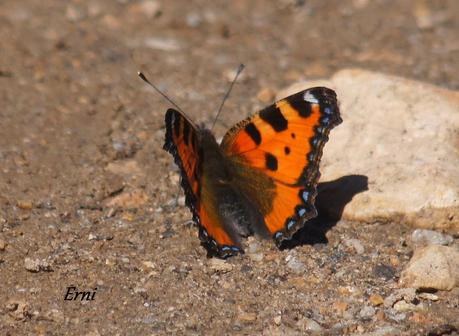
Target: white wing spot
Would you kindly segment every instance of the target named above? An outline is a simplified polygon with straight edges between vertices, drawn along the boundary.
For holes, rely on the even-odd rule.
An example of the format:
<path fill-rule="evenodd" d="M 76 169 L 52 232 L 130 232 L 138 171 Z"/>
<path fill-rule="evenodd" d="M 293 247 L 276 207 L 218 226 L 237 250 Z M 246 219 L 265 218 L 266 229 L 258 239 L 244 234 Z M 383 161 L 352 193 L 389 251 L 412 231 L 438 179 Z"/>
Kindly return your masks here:
<path fill-rule="evenodd" d="M 319 102 L 319 100 L 312 94 L 308 91 L 306 91 L 303 96 L 304 100 L 313 104 L 318 104 Z"/>

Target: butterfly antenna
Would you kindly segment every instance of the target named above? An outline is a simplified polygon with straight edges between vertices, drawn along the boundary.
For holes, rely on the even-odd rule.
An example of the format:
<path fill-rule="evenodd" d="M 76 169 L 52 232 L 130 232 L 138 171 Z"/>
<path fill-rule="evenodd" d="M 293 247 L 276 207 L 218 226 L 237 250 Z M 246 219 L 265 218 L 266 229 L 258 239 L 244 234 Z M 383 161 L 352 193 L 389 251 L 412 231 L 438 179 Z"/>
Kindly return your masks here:
<path fill-rule="evenodd" d="M 171 99 L 157 87 L 149 81 L 146 77 L 142 72 L 138 72 L 138 76 L 145 82 L 152 87 L 170 103 L 175 107 L 181 112 L 186 115 L 184 111 Z"/>
<path fill-rule="evenodd" d="M 215 125 L 221 112 L 225 102 L 229 96 L 236 81 L 238 77 L 245 67 L 244 64 L 240 64 L 238 68 L 235 76 L 231 83 L 229 88 L 226 93 L 220 105 L 216 116 L 212 125 L 212 130 Z"/>

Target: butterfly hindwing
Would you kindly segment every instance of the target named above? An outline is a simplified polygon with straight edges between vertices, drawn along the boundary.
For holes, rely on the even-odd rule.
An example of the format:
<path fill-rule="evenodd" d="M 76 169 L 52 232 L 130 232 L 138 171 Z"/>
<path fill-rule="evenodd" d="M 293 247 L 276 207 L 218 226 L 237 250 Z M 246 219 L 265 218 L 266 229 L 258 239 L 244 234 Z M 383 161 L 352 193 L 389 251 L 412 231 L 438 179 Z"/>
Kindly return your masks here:
<path fill-rule="evenodd" d="M 277 242 L 290 237 L 307 220 L 318 215 L 314 206 L 316 187 L 320 174 L 318 169 L 323 147 L 327 141 L 330 130 L 341 122 L 335 91 L 322 87 L 317 87 L 302 91 L 283 99 L 261 111 L 256 115 L 241 122 L 228 131 L 222 141 L 221 147 L 232 163 L 239 175 L 235 180 L 239 187 L 252 198 L 263 215 L 267 229 Z M 269 194 L 261 191 L 246 177 L 254 173 L 270 178 L 272 187 Z"/>
<path fill-rule="evenodd" d="M 179 166 L 181 174 L 181 183 L 185 193 L 186 204 L 193 213 L 193 220 L 199 225 L 199 235 L 203 244 L 208 250 L 210 254 L 214 254 L 220 257 L 225 257 L 236 254 L 241 252 L 236 240 L 229 229 L 228 230 L 222 222 L 218 209 L 219 199 L 209 188 L 209 179 L 203 166 L 205 153 L 204 154 L 202 139 L 202 131 L 199 129 L 180 112 L 173 109 L 169 109 L 166 114 L 165 120 L 166 124 L 166 135 L 164 149 L 173 155 L 176 164 Z"/>

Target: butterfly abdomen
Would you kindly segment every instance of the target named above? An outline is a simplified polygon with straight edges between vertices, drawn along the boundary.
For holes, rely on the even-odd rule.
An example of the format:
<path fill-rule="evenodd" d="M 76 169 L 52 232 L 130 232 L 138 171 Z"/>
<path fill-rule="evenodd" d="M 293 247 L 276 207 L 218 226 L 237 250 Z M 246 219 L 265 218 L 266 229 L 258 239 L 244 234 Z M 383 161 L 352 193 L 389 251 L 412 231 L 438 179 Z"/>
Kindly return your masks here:
<path fill-rule="evenodd" d="M 225 231 L 238 247 L 240 247 L 240 238 L 256 233 L 262 236 L 268 236 L 264 224 L 263 215 L 259 212 L 257 204 L 253 203 L 248 195 L 244 194 L 238 186 L 237 180 L 239 176 L 235 171 L 233 166 L 228 160 L 221 150 L 214 137 L 208 130 L 202 130 L 200 140 L 203 151 L 202 158 L 201 197 L 201 201 L 213 223 L 217 226 L 221 225 Z"/>

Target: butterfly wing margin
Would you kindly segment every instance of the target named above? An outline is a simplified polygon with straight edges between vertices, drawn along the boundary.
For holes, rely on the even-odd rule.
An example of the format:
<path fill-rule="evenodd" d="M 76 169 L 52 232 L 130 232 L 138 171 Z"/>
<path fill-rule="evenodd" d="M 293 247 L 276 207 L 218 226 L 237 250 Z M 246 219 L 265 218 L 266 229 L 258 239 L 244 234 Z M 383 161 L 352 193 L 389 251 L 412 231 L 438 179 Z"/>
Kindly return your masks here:
<path fill-rule="evenodd" d="M 166 129 L 165 141 L 163 149 L 172 154 L 175 162 L 179 168 L 181 173 L 181 185 L 185 194 L 185 202 L 193 214 L 193 221 L 199 225 L 199 236 L 202 243 L 206 248 L 210 255 L 215 255 L 223 258 L 243 252 L 242 251 L 220 222 L 217 211 L 215 208 L 216 201 L 213 197 L 211 192 L 203 185 L 203 176 L 202 165 L 203 155 L 198 128 L 187 118 L 177 110 L 169 109 L 166 113 L 165 119 Z"/>
<path fill-rule="evenodd" d="M 317 194 L 316 187 L 320 174 L 318 169 L 324 145 L 328 140 L 328 135 L 331 129 L 342 122 L 336 97 L 336 93 L 330 89 L 322 87 L 317 87 L 302 91 L 281 100 L 261 111 L 254 116 L 242 121 L 228 131 L 222 141 L 221 148 L 232 161 L 236 171 L 240 175 L 236 179 L 239 188 L 250 196 L 263 213 L 267 229 L 278 243 L 288 238 L 302 226 L 305 221 L 318 215 L 313 203 Z M 272 202 L 266 202 L 264 193 L 255 190 L 245 174 L 246 170 L 253 170 L 271 178 L 275 186 L 275 197 L 272 197 Z"/>

